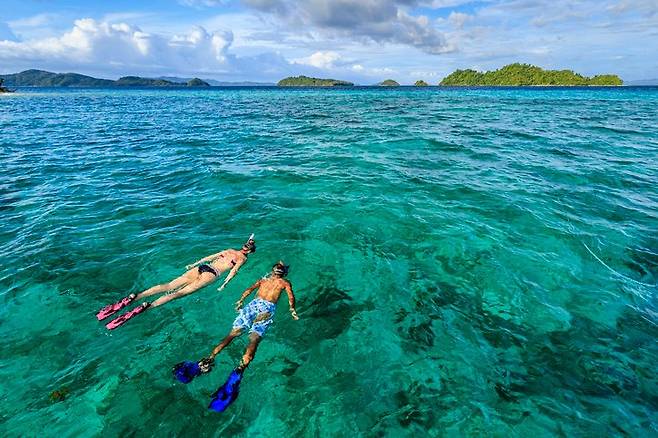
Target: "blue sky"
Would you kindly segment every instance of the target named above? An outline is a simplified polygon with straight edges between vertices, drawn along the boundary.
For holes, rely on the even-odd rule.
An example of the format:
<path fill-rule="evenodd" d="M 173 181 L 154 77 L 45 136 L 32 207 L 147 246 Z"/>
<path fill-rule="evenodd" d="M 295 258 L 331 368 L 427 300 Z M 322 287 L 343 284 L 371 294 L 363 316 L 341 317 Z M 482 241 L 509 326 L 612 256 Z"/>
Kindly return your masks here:
<path fill-rule="evenodd" d="M 62 72 L 72 71 L 110 78 L 131 74 L 148 76 L 177 75 L 227 80 L 275 81 L 288 75 L 303 74 L 351 80 L 361 84 L 373 84 L 389 77 L 408 84 L 421 78 L 433 84 L 457 68 L 494 69 L 512 62 L 527 62 L 547 68 L 568 68 L 587 75 L 617 72 L 624 80 L 658 79 L 658 0 L 329 0 L 229 0 L 85 1 L 3 0 L 0 10 L 0 73 L 8 73 L 33 68 Z"/>

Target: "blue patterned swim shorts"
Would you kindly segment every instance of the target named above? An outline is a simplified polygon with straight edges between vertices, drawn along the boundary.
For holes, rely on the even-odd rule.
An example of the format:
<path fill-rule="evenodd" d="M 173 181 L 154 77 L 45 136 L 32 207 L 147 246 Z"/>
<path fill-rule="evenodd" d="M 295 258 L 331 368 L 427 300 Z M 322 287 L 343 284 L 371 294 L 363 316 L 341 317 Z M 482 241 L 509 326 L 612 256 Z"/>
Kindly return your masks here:
<path fill-rule="evenodd" d="M 274 313 L 277 306 L 273 303 L 259 298 L 255 298 L 246 306 L 241 309 L 233 324 L 233 329 L 237 329 L 244 330 L 249 329 L 249 333 L 256 333 L 262 337 L 267 329 L 272 324 Z M 269 316 L 258 321 L 254 322 L 257 317 L 264 313 L 269 313 Z"/>

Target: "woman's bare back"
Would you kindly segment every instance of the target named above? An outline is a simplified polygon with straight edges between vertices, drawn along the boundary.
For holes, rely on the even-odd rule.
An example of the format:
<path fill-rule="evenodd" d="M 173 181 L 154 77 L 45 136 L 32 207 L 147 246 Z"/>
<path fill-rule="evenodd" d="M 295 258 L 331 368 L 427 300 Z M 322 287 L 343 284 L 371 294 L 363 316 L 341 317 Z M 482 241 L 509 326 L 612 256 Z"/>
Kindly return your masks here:
<path fill-rule="evenodd" d="M 219 273 L 223 272 L 234 267 L 235 265 L 244 263 L 247 257 L 239 250 L 231 249 L 226 249 L 219 254 L 209 265 Z"/>

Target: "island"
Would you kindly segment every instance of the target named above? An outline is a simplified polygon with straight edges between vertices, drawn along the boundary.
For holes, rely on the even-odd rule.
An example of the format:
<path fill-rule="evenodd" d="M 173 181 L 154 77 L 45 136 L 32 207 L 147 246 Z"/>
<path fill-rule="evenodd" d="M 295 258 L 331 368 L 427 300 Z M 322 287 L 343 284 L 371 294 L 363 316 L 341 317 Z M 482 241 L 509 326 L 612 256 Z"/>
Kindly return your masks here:
<path fill-rule="evenodd" d="M 188 81 L 187 81 L 186 85 L 189 87 L 209 87 L 210 85 L 209 83 L 202 80 L 198 78 L 194 78 Z"/>
<path fill-rule="evenodd" d="M 414 83 L 414 86 L 420 87 L 424 87 L 429 86 L 429 84 L 423 80 L 419 80 Z"/>
<path fill-rule="evenodd" d="M 378 84 L 379 86 L 396 87 L 401 85 L 396 81 L 391 79 L 387 79 Z"/>
<path fill-rule="evenodd" d="M 345 81 L 333 79 L 324 79 L 304 76 L 304 75 L 293 77 L 288 77 L 281 80 L 277 83 L 277 86 L 282 87 L 325 87 L 348 86 L 353 86 L 353 83 Z"/>
<path fill-rule="evenodd" d="M 4 79 L 0 78 L 0 93 L 9 93 L 13 91 L 11 90 L 7 89 L 9 88 L 3 87 L 3 85 Z"/>
<path fill-rule="evenodd" d="M 616 75 L 608 74 L 589 77 L 584 76 L 569 70 L 545 70 L 539 67 L 528 64 L 514 63 L 493 71 L 481 72 L 470 69 L 462 70 L 457 70 L 444 78 L 439 85 L 444 86 L 621 86 L 624 82 Z"/>
<path fill-rule="evenodd" d="M 117 80 L 101 79 L 76 73 L 56 73 L 40 70 L 31 69 L 18 73 L 4 75 L 0 75 L 0 79 L 12 86 L 39 87 L 112 87 L 116 86 L 133 87 L 208 87 L 210 84 L 198 78 L 191 79 L 186 82 L 175 82 L 161 78 L 147 78 L 136 76 L 125 76 Z"/>

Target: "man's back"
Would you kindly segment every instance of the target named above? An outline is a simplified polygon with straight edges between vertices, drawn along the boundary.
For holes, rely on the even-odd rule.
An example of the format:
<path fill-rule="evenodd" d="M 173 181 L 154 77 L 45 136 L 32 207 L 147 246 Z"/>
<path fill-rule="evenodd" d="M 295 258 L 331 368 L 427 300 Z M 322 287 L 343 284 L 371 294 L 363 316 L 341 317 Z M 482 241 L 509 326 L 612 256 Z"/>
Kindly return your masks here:
<path fill-rule="evenodd" d="M 268 277 L 270 278 L 263 279 L 259 281 L 259 288 L 257 293 L 257 297 L 268 301 L 273 303 L 277 302 L 280 296 L 281 292 L 285 289 L 291 289 L 290 283 L 286 280 L 282 278 L 278 277 Z"/>

